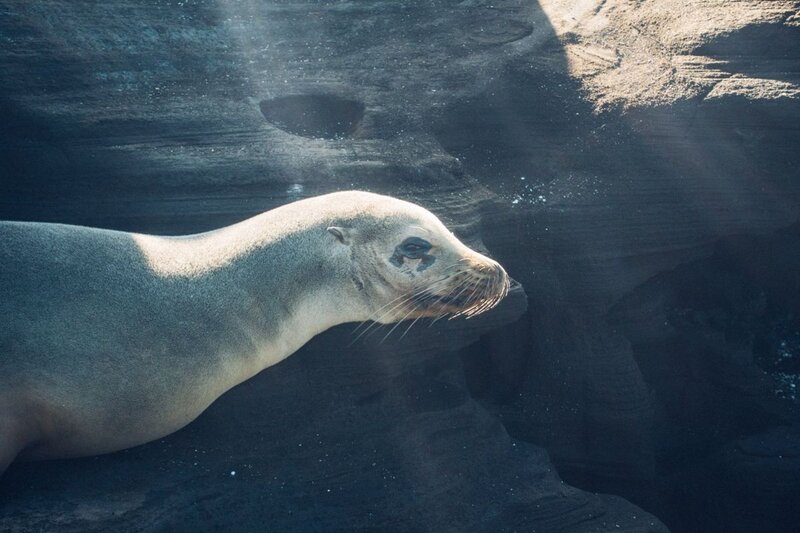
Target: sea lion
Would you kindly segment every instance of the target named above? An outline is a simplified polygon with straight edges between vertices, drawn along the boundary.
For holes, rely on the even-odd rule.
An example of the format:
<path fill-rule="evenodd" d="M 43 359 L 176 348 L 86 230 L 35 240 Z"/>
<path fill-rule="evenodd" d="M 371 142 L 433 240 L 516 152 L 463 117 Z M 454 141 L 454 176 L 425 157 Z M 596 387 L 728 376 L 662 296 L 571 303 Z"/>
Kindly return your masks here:
<path fill-rule="evenodd" d="M 381 195 L 350 190 L 294 202 L 218 230 L 189 236 L 165 237 L 50 223 L 0 222 L 0 474 L 15 458 L 30 460 L 94 455 L 119 450 L 160 438 L 188 424 L 228 389 L 289 356 L 318 333 L 340 323 L 372 320 L 384 324 L 423 317 L 477 314 L 495 305 L 508 292 L 509 278 L 498 263 L 466 247 L 431 213 L 418 205 Z"/>

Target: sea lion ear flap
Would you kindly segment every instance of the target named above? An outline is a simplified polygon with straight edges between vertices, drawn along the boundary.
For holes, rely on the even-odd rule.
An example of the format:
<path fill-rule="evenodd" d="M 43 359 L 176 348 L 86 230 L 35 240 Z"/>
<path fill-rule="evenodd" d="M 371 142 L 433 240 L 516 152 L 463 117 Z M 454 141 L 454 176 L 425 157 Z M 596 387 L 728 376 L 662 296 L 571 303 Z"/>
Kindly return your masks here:
<path fill-rule="evenodd" d="M 338 227 L 332 226 L 327 228 L 327 231 L 333 235 L 341 243 L 347 245 L 351 244 L 352 230 L 351 228 Z"/>

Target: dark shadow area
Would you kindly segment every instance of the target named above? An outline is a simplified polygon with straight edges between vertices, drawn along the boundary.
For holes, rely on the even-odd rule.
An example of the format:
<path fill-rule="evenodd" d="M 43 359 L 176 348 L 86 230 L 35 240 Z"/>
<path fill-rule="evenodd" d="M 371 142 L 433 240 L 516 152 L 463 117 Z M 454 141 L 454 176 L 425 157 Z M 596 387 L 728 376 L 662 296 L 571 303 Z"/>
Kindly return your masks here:
<path fill-rule="evenodd" d="M 312 138 L 338 139 L 351 135 L 357 128 L 364 115 L 364 105 L 359 102 L 331 95 L 317 94 L 319 95 L 294 95 L 265 100 L 260 103 L 260 109 L 266 120 L 286 132 Z"/>
<path fill-rule="evenodd" d="M 798 334 L 800 330 L 800 225 L 766 237 L 733 237 L 718 243 L 712 256 L 660 274 L 621 300 L 610 313 L 612 325 L 622 330 L 631 343 L 639 367 L 655 395 L 656 466 L 659 475 L 660 513 L 676 531 L 750 532 L 769 528 L 775 531 L 792 531 L 798 515 L 792 502 L 800 489 L 800 454 L 795 440 L 800 431 L 800 405 L 796 391 L 800 385 Z"/>
<path fill-rule="evenodd" d="M 458 101 L 433 116 L 432 128 L 438 140 L 447 151 L 457 157 L 467 172 L 492 189 L 503 188 L 514 190 L 527 184 L 520 182 L 521 178 L 527 179 L 533 185 L 539 186 L 554 179 L 570 167 L 585 168 L 581 161 L 584 151 L 586 121 L 593 122 L 591 107 L 576 95 L 580 86 L 562 72 L 547 70 L 530 71 L 522 65 L 515 65 L 508 68 L 478 96 Z M 552 40 L 542 53 L 556 53 L 558 44 Z"/>
<path fill-rule="evenodd" d="M 720 36 L 702 45 L 694 50 L 694 54 L 710 57 L 721 62 L 719 69 L 734 74 L 741 74 L 754 78 L 766 78 L 796 83 L 800 77 L 800 28 L 781 24 L 756 24 L 747 26 L 737 31 Z"/>

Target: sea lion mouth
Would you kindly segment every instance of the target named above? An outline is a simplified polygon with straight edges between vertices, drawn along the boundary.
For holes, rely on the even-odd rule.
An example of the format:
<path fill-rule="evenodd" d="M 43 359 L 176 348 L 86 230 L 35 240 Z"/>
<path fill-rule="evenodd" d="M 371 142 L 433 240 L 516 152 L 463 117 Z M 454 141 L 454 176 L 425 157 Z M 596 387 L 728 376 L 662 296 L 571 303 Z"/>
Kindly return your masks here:
<path fill-rule="evenodd" d="M 427 316 L 441 317 L 450 315 L 450 319 L 460 316 L 469 318 L 490 310 L 498 304 L 508 293 L 510 286 L 510 280 L 503 268 L 498 264 L 484 266 L 483 265 L 467 270 L 461 271 L 445 279 L 447 291 L 442 293 L 439 289 L 420 291 L 411 298 L 412 303 Z"/>
<path fill-rule="evenodd" d="M 382 339 L 386 340 L 405 320 L 412 320 L 411 325 L 406 328 L 400 338 L 404 337 L 417 321 L 423 318 L 432 318 L 435 322 L 446 317 L 450 319 L 462 316 L 469 318 L 485 312 L 496 306 L 510 291 L 510 279 L 503 268 L 497 263 L 490 264 L 468 265 L 461 263 L 456 270 L 415 290 L 411 290 L 386 304 L 375 312 L 372 318 L 361 323 L 353 332 L 356 336 L 352 342 L 371 334 L 375 325 L 392 323 L 396 323 Z"/>

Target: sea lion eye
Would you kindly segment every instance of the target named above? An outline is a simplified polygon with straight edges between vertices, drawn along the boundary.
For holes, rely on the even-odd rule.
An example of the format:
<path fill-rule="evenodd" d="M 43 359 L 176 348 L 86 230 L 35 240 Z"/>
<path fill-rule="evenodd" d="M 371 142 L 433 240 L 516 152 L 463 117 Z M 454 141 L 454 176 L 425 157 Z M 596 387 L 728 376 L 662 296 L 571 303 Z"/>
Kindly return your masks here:
<path fill-rule="evenodd" d="M 415 237 L 409 237 L 400 245 L 400 249 L 405 256 L 411 258 L 419 258 L 431 249 L 432 245 L 427 241 L 423 239 Z"/>

